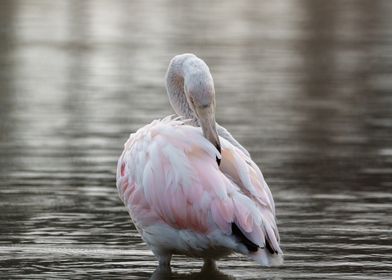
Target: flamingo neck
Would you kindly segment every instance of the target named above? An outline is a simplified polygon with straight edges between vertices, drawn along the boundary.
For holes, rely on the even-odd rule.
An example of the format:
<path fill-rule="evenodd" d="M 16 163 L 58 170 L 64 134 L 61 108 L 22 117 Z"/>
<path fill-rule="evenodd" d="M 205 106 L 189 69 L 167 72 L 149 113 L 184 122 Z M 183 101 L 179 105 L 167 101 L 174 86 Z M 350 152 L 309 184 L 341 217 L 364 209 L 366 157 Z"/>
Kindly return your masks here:
<path fill-rule="evenodd" d="M 213 79 L 208 68 L 204 61 L 192 54 L 181 54 L 183 55 L 178 55 L 173 58 L 170 63 L 166 75 L 166 88 L 170 103 L 176 114 L 192 120 L 195 125 L 199 125 L 199 120 L 189 104 L 185 90 L 188 81 L 195 78 L 199 79 L 204 78 Z"/>

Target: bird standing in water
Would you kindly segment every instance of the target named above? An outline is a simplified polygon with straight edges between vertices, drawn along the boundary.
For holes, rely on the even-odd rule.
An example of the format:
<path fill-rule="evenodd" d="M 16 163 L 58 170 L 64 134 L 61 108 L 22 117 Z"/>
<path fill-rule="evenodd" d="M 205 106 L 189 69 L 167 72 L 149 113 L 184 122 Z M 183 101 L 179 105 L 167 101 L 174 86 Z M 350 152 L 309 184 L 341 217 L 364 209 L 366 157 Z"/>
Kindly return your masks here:
<path fill-rule="evenodd" d="M 247 256 L 263 266 L 280 265 L 283 261 L 275 215 L 275 208 L 273 198 L 260 170 L 251 158 L 249 154 L 232 136 L 226 129 L 215 122 L 215 92 L 213 80 L 209 68 L 205 62 L 193 54 L 182 54 L 174 57 L 169 64 L 166 76 L 166 86 L 170 103 L 178 117 L 170 116 L 160 120 L 155 120 L 132 134 L 126 143 L 117 168 L 117 188 L 121 199 L 127 208 L 134 224 L 143 239 L 158 259 L 160 268 L 170 269 L 170 263 L 173 253 L 202 258 L 208 264 L 214 264 L 215 260 L 233 253 L 239 253 Z"/>

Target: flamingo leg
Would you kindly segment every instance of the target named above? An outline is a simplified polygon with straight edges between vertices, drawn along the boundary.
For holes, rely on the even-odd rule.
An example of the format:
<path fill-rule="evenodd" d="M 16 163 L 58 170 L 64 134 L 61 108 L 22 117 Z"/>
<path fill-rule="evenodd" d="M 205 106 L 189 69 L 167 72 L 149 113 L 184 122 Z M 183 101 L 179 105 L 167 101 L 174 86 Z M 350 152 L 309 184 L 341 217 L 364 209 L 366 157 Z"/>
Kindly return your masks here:
<path fill-rule="evenodd" d="M 211 259 L 204 259 L 203 270 L 215 270 L 217 269 L 215 260 Z"/>
<path fill-rule="evenodd" d="M 157 256 L 159 263 L 159 268 L 165 270 L 171 270 L 171 266 L 170 264 L 172 255 L 170 254 L 166 254 L 164 255 L 159 255 Z"/>

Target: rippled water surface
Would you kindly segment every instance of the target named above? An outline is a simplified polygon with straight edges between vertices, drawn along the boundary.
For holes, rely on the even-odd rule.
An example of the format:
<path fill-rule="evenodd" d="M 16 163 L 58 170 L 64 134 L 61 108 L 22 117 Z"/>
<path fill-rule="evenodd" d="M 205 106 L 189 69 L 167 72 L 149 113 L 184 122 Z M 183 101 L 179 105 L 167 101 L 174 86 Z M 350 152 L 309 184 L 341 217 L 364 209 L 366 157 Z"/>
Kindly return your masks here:
<path fill-rule="evenodd" d="M 88 278 L 117 279 L 256 279 L 392 279 L 392 1 L 182 1 L 178 0 L 136 1 L 9 1 L 0 2 L 0 278 L 43 279 L 84 279 Z M 194 52 L 206 60 L 214 76 L 217 95 L 217 118 L 250 152 L 255 161 L 260 165 L 275 198 L 285 260 L 284 267 L 264 269 L 240 256 L 232 256 L 219 261 L 220 272 L 201 271 L 201 260 L 174 257 L 172 275 L 152 275 L 157 263 L 138 235 L 116 193 L 115 184 L 116 161 L 129 134 L 154 119 L 171 114 L 164 88 L 164 75 L 170 57 L 183 52 Z"/>

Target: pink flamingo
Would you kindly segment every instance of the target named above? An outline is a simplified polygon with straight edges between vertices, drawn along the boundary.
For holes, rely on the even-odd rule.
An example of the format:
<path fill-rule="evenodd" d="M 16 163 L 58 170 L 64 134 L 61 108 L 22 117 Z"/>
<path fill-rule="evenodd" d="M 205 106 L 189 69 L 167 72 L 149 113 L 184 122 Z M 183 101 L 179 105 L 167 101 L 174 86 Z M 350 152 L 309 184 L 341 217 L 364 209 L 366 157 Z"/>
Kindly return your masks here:
<path fill-rule="evenodd" d="M 244 254 L 263 266 L 279 265 L 283 262 L 282 251 L 279 244 L 279 235 L 275 217 L 275 208 L 273 198 L 260 170 L 252 160 L 249 154 L 231 135 L 227 130 L 215 122 L 215 93 L 213 80 L 208 67 L 204 61 L 192 54 L 176 55 L 171 61 L 166 76 L 166 88 L 171 105 L 179 117 L 170 116 L 160 120 L 155 120 L 131 135 L 118 162 L 117 173 L 117 186 L 120 197 L 127 208 L 134 224 L 142 237 L 159 261 L 159 268 L 170 268 L 171 255 L 178 254 L 203 258 L 206 264 L 215 264 L 215 260 L 235 252 Z"/>

